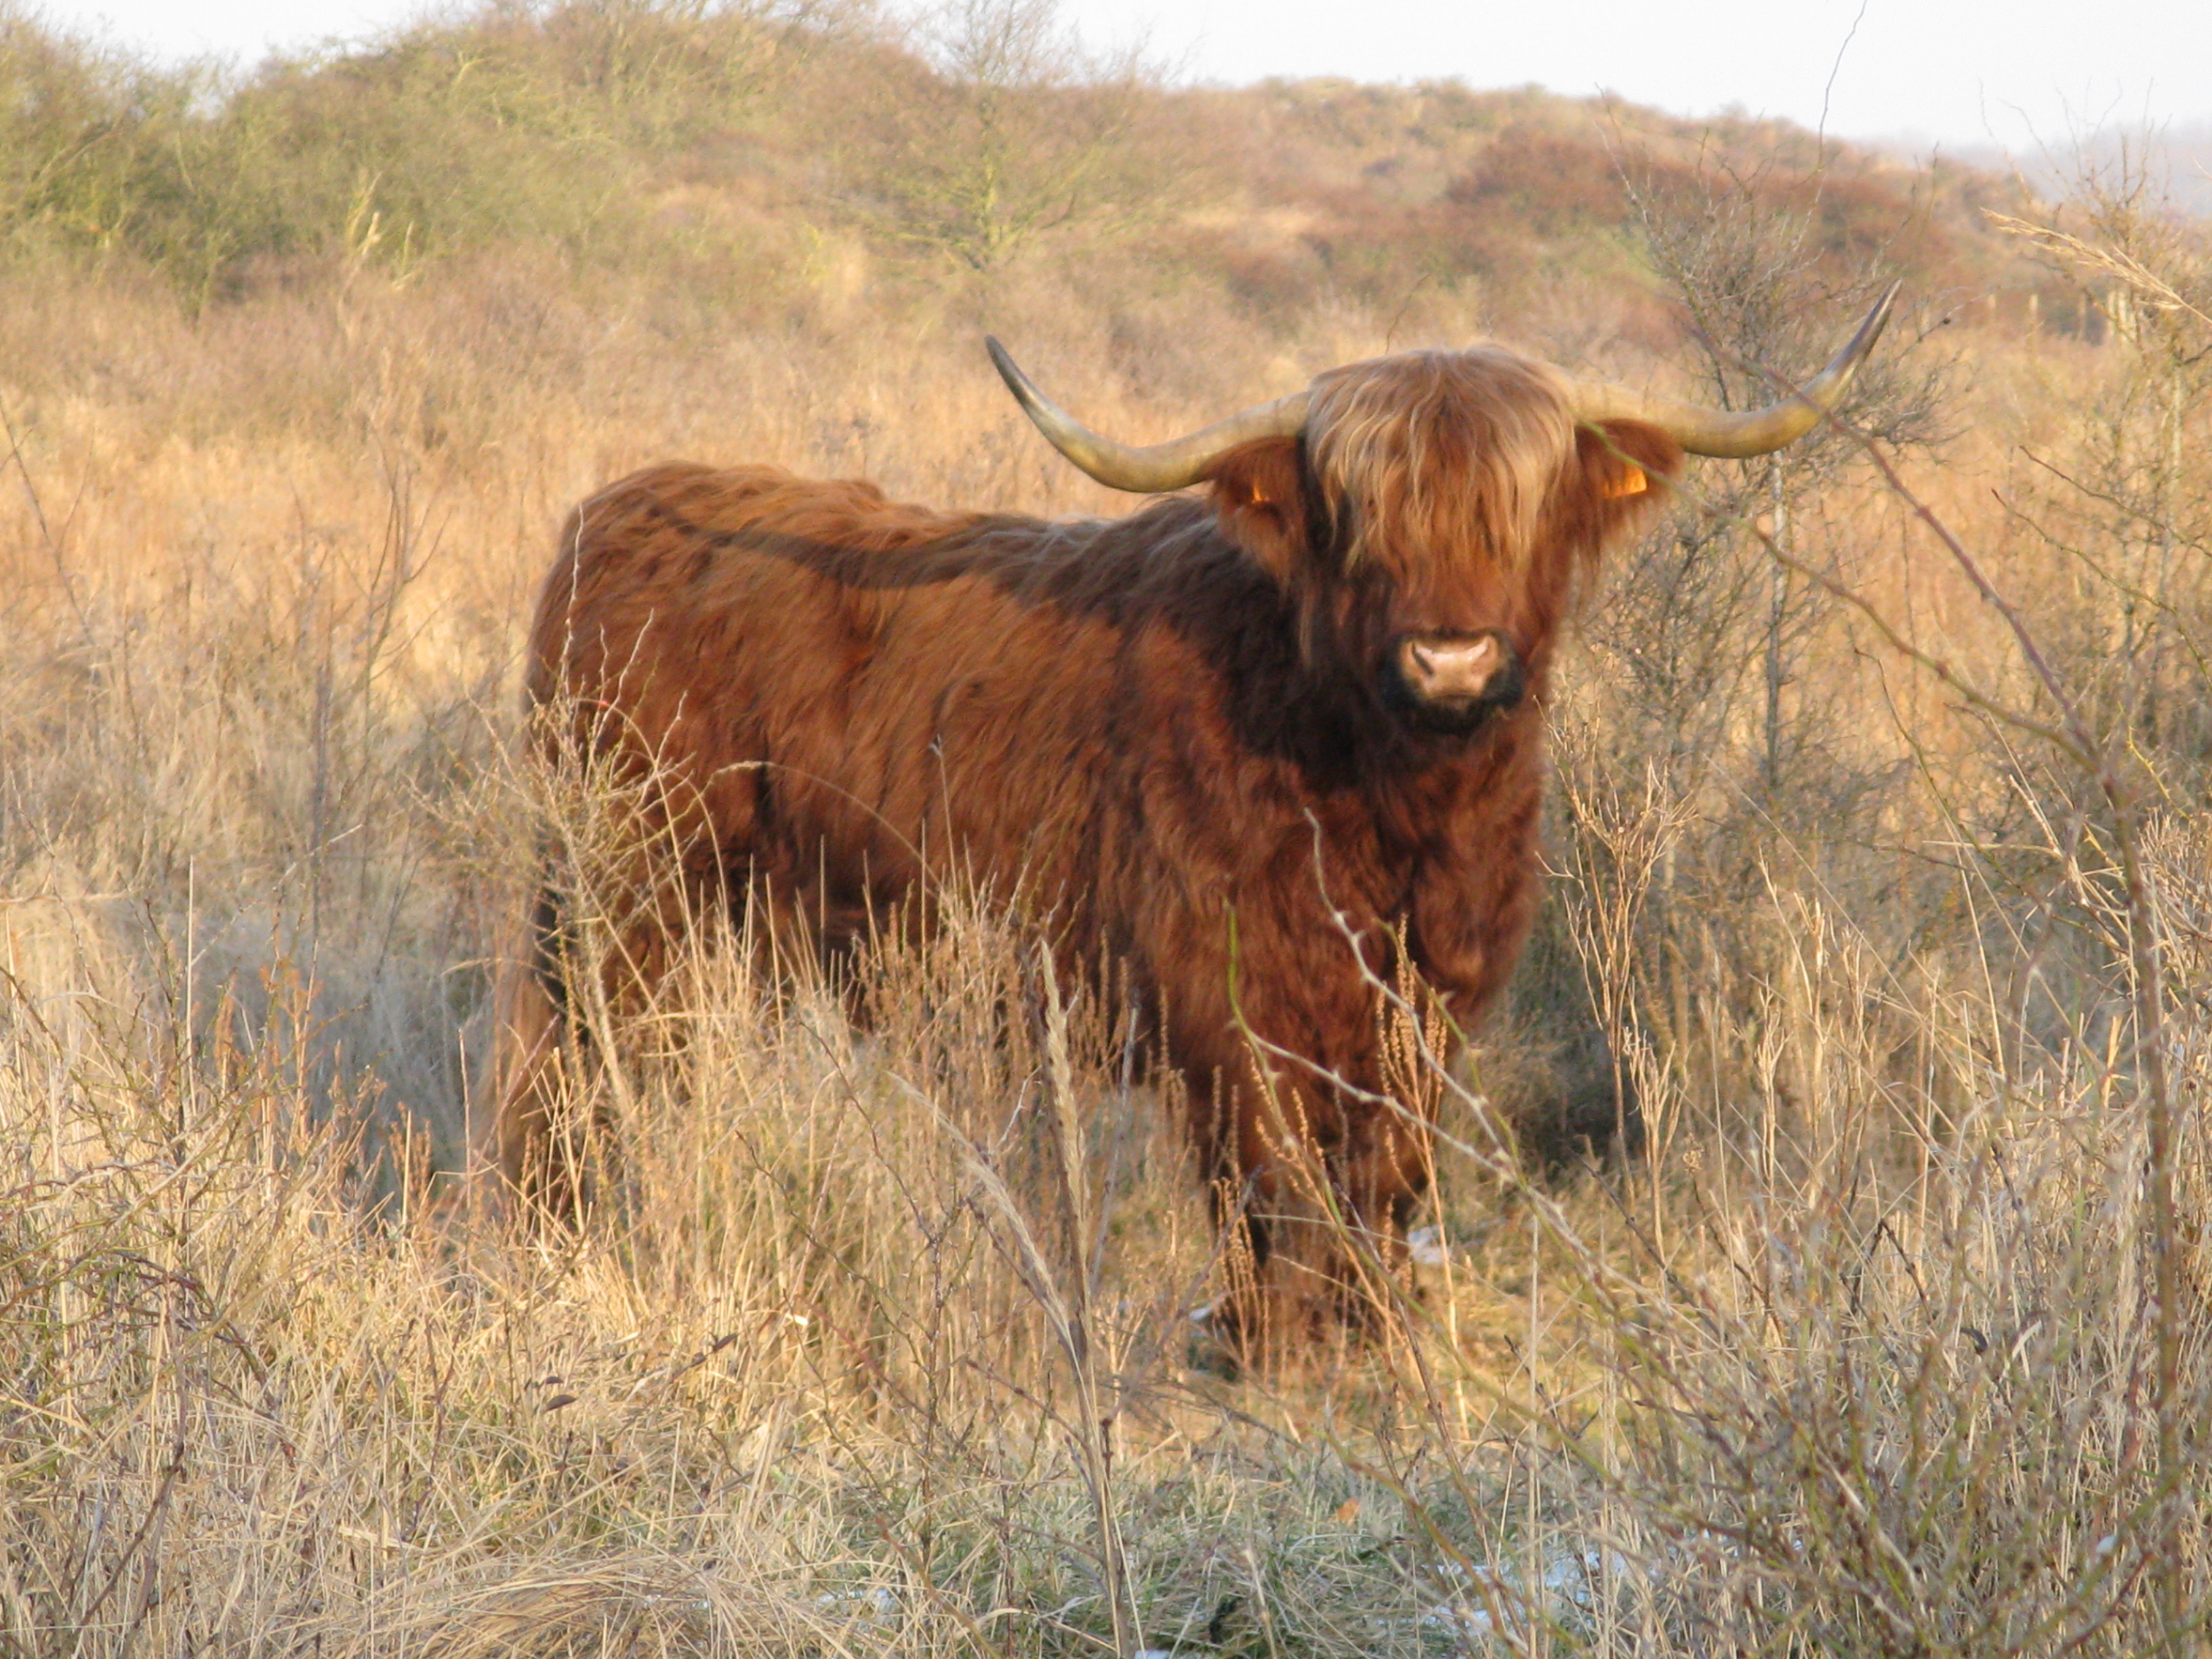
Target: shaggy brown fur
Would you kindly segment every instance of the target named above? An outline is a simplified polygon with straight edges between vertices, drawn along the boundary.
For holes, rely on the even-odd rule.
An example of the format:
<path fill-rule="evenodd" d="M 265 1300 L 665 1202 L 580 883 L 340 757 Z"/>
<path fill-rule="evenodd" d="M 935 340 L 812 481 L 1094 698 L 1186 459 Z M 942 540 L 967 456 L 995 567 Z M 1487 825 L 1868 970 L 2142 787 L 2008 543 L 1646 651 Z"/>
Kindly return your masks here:
<path fill-rule="evenodd" d="M 588 750 L 670 778 L 659 844 L 683 863 L 686 902 L 757 902 L 833 952 L 953 871 L 1024 893 L 1073 971 L 1126 974 L 1188 1093 L 1194 1146 L 1218 1189 L 1245 1194 L 1259 1283 L 1239 1311 L 1270 1324 L 1342 1275 L 1293 1165 L 1318 1169 L 1389 1252 L 1427 1181 L 1429 1127 L 1417 1111 L 1388 1107 L 1380 999 L 1331 908 L 1386 979 L 1401 937 L 1418 972 L 1463 1024 L 1493 999 L 1523 942 L 1535 899 L 1542 705 L 1558 631 L 1587 561 L 1656 499 L 1682 457 L 1665 434 L 1635 422 L 1577 429 L 1548 370 L 1490 348 L 1383 359 L 1322 376 L 1302 438 L 1258 441 L 1228 454 L 1203 494 L 1163 498 L 1119 520 L 1053 523 L 895 505 L 868 483 L 803 482 L 773 469 L 666 465 L 635 474 L 583 504 L 567 527 L 531 634 L 528 701 L 571 725 L 539 734 L 549 758 Z M 496 1158 L 507 1178 L 540 1206 L 574 1206 L 549 1147 L 550 1068 L 573 1039 L 541 899 L 538 952 L 506 982 Z M 1411 705 L 1391 666 L 1400 641 L 1498 633 L 1518 656 L 1517 697 L 1455 724 Z M 654 901 L 629 919 L 623 970 L 652 980 L 683 906 Z"/>

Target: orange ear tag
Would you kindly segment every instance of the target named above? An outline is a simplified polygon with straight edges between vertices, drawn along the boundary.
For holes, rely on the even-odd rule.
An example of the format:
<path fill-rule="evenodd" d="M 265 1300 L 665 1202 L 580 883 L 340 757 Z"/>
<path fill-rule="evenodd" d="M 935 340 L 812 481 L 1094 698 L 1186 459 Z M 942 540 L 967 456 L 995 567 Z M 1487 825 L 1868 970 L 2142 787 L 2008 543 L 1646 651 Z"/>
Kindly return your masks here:
<path fill-rule="evenodd" d="M 1627 467 L 1626 473 L 1606 489 L 1604 494 L 1607 499 L 1616 499 L 1644 493 L 1649 488 L 1649 480 L 1643 470 L 1632 465 Z"/>

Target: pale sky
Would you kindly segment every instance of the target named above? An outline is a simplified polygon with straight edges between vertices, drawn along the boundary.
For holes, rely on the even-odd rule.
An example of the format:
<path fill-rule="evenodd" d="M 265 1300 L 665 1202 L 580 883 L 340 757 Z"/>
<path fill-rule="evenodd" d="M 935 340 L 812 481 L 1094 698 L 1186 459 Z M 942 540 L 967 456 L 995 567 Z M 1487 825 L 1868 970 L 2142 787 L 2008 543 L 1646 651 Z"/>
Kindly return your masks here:
<path fill-rule="evenodd" d="M 1950 149 L 1996 144 L 2021 152 L 2104 128 L 2212 125 L 2212 0 L 1804 0 L 1762 5 L 1729 0 L 1066 0 L 1070 13 L 1100 45 L 1146 35 L 1154 53 L 1200 80 L 1236 83 L 1274 75 L 1401 82 L 1455 76 L 1479 88 L 1535 82 L 1571 95 L 1606 90 L 1680 114 L 1705 115 L 1730 106 L 1818 125 L 1839 136 L 1933 141 Z M 251 62 L 269 48 L 370 34 L 422 13 L 424 0 L 44 0 L 40 9 L 57 22 L 94 28 L 167 57 L 210 52 Z"/>

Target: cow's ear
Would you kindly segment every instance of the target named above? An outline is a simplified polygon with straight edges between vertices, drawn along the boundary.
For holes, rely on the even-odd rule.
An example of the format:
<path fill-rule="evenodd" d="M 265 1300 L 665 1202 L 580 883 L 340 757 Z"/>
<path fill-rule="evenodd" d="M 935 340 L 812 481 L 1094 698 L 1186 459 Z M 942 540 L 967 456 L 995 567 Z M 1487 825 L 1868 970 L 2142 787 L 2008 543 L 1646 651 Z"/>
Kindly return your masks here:
<path fill-rule="evenodd" d="M 1662 429 L 1638 421 L 1613 420 L 1582 425 L 1577 429 L 1577 479 L 1566 506 L 1568 513 L 1577 520 L 1576 539 L 1593 548 L 1610 543 L 1662 504 L 1681 469 L 1684 457 L 1680 446 Z"/>
<path fill-rule="evenodd" d="M 1257 440 L 1233 448 L 1213 466 L 1209 484 L 1222 532 L 1282 582 L 1291 580 L 1307 532 L 1297 440 L 1283 437 Z"/>

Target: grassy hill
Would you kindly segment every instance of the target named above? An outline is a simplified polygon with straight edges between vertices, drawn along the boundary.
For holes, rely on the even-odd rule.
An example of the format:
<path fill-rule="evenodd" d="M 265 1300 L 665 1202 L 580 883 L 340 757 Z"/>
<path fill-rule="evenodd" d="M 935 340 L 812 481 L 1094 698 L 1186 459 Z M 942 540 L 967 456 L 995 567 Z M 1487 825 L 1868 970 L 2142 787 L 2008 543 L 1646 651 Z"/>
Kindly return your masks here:
<path fill-rule="evenodd" d="M 953 270 L 984 277 L 1040 268 L 1066 282 L 1101 258 L 1231 309 L 1245 325 L 1282 331 L 1290 315 L 1347 302 L 1426 319 L 1455 304 L 1502 323 L 1540 308 L 1563 283 L 1660 291 L 1638 226 L 1725 174 L 1765 207 L 1801 216 L 1807 248 L 1838 274 L 1887 260 L 1928 307 L 2050 289 L 1990 228 L 1983 210 L 2021 205 L 2005 179 L 1949 166 L 1923 170 L 1775 123 L 1685 124 L 1644 109 L 1445 83 L 1401 89 L 1319 82 L 1212 91 L 1169 88 L 1135 64 L 1093 61 L 1043 9 L 970 7 L 931 33 L 896 29 L 872 13 L 601 3 L 491 9 L 337 56 L 275 60 L 242 78 L 157 70 L 9 12 L 0 24 L 5 141 L 0 228 L 10 250 L 64 249 L 143 263 L 201 304 L 344 268 L 410 280 L 468 257 L 542 248 L 574 270 L 704 285 L 744 322 L 765 325 L 841 266 L 863 261 L 884 290 L 877 302 L 921 306 Z"/>

